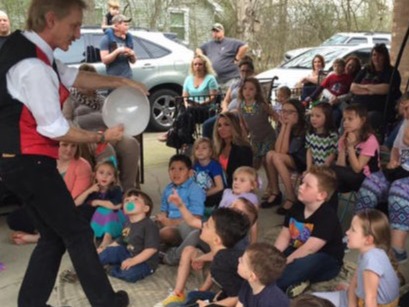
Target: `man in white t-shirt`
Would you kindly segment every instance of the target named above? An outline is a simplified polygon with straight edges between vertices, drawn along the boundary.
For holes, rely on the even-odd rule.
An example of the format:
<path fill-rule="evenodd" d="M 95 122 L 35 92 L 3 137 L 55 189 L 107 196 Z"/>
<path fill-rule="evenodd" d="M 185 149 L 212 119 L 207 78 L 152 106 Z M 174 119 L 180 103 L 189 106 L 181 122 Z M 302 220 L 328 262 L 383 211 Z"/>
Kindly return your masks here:
<path fill-rule="evenodd" d="M 10 35 L 0 51 L 0 88 L 7 89 L 0 92 L 0 179 L 9 190 L 19 197 L 26 207 L 41 237 L 32 254 L 21 287 L 18 299 L 18 306 L 47 306 L 48 299 L 53 289 L 62 257 L 67 249 L 84 291 L 92 306 L 128 306 L 129 298 L 125 291 L 114 292 L 99 261 L 93 242 L 93 234 L 89 224 L 78 213 L 72 198 L 63 180 L 56 167 L 59 141 L 74 143 L 91 143 L 121 140 L 123 133 L 123 126 L 119 125 L 108 129 L 103 132 L 93 132 L 71 127 L 61 112 L 61 108 L 68 95 L 67 88 L 72 86 L 88 89 L 107 88 L 129 86 L 146 92 L 145 86 L 125 78 L 103 76 L 68 67 L 53 58 L 53 51 L 57 48 L 66 51 L 74 40 L 80 38 L 80 29 L 86 4 L 84 0 L 32 0 L 28 11 L 27 30 L 23 32 L 17 31 Z"/>

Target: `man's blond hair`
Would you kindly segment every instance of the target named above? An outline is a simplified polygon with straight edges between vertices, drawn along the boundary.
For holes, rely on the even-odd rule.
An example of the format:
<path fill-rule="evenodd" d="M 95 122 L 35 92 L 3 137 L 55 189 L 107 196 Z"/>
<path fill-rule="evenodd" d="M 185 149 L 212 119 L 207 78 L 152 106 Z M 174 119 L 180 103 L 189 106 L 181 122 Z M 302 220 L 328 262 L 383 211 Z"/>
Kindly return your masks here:
<path fill-rule="evenodd" d="M 44 30 L 46 23 L 45 17 L 48 12 L 54 12 L 59 19 L 61 19 L 69 15 L 71 9 L 76 7 L 84 11 L 87 7 L 87 3 L 83 0 L 32 0 L 28 12 L 28 17 L 26 23 L 26 30 L 32 30 L 36 32 L 40 32 Z"/>

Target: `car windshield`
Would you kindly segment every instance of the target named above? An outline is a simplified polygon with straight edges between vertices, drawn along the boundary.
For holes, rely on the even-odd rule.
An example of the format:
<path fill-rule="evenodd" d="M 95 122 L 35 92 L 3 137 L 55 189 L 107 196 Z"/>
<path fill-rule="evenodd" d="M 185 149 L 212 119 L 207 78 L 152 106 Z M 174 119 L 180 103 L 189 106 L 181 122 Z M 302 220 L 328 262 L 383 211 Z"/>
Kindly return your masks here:
<path fill-rule="evenodd" d="M 326 63 L 332 62 L 335 58 L 340 57 L 340 55 L 344 53 L 345 49 L 346 48 L 339 47 L 335 48 L 317 48 L 311 49 L 307 51 L 285 63 L 280 67 L 285 68 L 293 68 L 308 69 L 312 69 L 312 60 L 316 54 L 321 54 L 324 58 Z"/>
<path fill-rule="evenodd" d="M 334 35 L 329 38 L 322 43 L 321 46 L 334 45 L 338 45 L 346 43 L 348 36 L 337 34 L 335 35 Z"/>

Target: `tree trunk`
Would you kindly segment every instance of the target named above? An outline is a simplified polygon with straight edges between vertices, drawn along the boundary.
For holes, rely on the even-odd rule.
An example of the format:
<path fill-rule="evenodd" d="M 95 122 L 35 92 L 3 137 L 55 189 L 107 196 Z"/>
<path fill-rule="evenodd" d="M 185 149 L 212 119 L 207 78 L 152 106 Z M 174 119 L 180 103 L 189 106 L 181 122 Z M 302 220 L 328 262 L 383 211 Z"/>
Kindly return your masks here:
<path fill-rule="evenodd" d="M 395 0 L 393 10 L 392 37 L 391 52 L 391 56 L 392 64 L 394 65 L 402 43 L 405 34 L 409 26 L 409 7 L 407 4 L 407 0 Z M 398 68 L 402 78 L 401 89 L 404 90 L 409 79 L 409 42 L 407 42 L 405 48 L 404 52 L 402 56 L 400 64 Z"/>
<path fill-rule="evenodd" d="M 86 0 L 85 2 L 87 3 L 88 9 L 84 11 L 84 15 L 83 22 L 84 25 L 100 25 L 102 21 L 103 20 L 96 20 L 95 7 L 95 1 L 93 0 Z"/>

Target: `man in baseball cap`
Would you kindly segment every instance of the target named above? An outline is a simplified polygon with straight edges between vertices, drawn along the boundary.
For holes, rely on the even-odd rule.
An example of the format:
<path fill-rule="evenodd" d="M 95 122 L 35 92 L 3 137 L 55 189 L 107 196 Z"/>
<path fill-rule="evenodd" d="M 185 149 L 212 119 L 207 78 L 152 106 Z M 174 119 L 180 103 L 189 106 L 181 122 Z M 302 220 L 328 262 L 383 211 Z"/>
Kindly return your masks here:
<path fill-rule="evenodd" d="M 224 27 L 223 25 L 219 23 L 215 23 L 212 27 L 212 29 L 211 30 L 216 32 L 220 32 L 223 31 L 224 33 Z"/>
<path fill-rule="evenodd" d="M 223 91 L 227 91 L 231 84 L 232 84 L 240 78 L 239 70 L 237 65 L 239 62 L 245 55 L 248 49 L 248 45 L 244 42 L 233 38 L 225 37 L 224 26 L 220 23 L 214 23 L 211 29 L 213 39 L 196 49 L 196 54 L 201 55 L 205 55 L 210 59 L 217 74 L 217 80 Z"/>
<path fill-rule="evenodd" d="M 129 18 L 121 14 L 117 14 L 119 15 L 115 15 L 112 19 L 112 23 L 115 24 L 121 23 L 123 22 L 128 23 L 132 21 L 132 18 Z"/>

